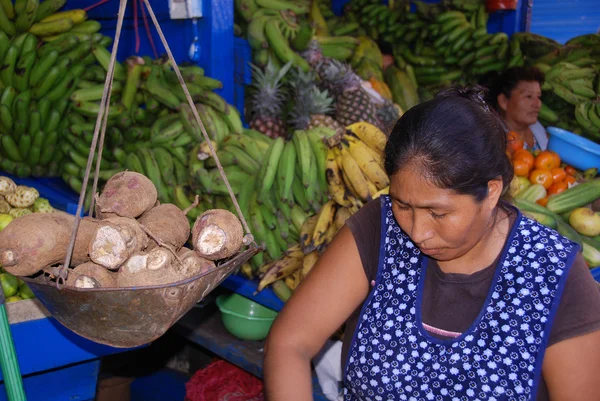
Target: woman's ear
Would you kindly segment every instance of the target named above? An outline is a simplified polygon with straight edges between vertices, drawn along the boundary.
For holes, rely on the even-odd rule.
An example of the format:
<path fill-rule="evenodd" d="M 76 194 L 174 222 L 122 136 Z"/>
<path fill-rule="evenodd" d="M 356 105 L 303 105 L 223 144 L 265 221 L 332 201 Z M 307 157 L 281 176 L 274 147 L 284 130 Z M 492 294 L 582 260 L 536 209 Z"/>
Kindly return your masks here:
<path fill-rule="evenodd" d="M 506 112 L 508 105 L 508 98 L 502 93 L 498 95 L 497 100 L 498 105 L 502 111 Z"/>
<path fill-rule="evenodd" d="M 488 181 L 488 195 L 486 201 L 488 201 L 492 207 L 496 206 L 499 200 L 502 195 L 504 187 L 502 178 L 500 177 L 495 178 L 495 179 Z"/>

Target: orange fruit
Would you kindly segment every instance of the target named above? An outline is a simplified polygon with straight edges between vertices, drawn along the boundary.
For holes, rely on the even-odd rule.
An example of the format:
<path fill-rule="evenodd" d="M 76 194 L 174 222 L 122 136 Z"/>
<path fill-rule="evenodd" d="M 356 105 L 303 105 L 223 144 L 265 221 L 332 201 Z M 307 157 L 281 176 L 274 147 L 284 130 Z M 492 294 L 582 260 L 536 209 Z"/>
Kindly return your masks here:
<path fill-rule="evenodd" d="M 513 160 L 522 160 L 526 162 L 530 170 L 534 165 L 534 156 L 527 150 L 523 149 L 519 149 L 514 152 Z"/>
<path fill-rule="evenodd" d="M 571 175 L 567 175 L 566 180 L 565 180 L 569 186 L 575 183 L 577 179 L 573 176 Z"/>
<path fill-rule="evenodd" d="M 553 181 L 552 173 L 549 169 L 537 168 L 532 170 L 529 176 L 529 179 L 532 184 L 541 184 L 544 188 L 548 189 L 552 185 Z"/>
<path fill-rule="evenodd" d="M 566 178 L 567 174 L 564 169 L 560 168 L 552 168 L 551 171 L 553 177 L 553 181 L 556 183 L 557 182 L 564 181 Z"/>
<path fill-rule="evenodd" d="M 547 190 L 547 195 L 549 196 L 558 194 L 568 189 L 568 184 L 565 180 L 561 181 L 553 182 Z"/>
<path fill-rule="evenodd" d="M 542 151 L 535 159 L 534 163 L 534 167 L 538 169 L 545 169 L 550 170 L 559 167 L 560 163 L 556 164 L 557 159 L 556 158 L 554 152 L 548 151 Z"/>
<path fill-rule="evenodd" d="M 523 149 L 524 145 L 524 141 L 521 138 L 519 134 L 513 131 L 510 131 L 507 135 L 508 147 L 509 151 L 514 152 L 519 149 Z"/>
<path fill-rule="evenodd" d="M 575 176 L 576 176 L 577 172 L 577 170 L 572 166 L 567 166 L 565 167 L 565 171 L 568 175 Z"/>
<path fill-rule="evenodd" d="M 539 199 L 535 202 L 541 205 L 542 206 L 546 207 L 546 206 L 548 202 L 548 197 L 544 197 L 544 198 Z"/>
<path fill-rule="evenodd" d="M 529 175 L 530 167 L 531 166 L 528 166 L 527 162 L 521 159 L 515 159 L 513 163 L 514 174 L 517 176 L 523 177 L 527 177 Z"/>

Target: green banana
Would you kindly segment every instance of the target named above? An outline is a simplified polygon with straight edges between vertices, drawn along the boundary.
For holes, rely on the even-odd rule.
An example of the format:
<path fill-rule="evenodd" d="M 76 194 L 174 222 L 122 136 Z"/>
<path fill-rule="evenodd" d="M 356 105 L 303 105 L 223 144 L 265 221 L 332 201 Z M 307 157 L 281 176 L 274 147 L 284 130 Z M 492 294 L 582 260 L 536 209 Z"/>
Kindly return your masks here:
<path fill-rule="evenodd" d="M 136 153 L 129 153 L 126 160 L 125 165 L 129 170 L 144 174 L 145 172 L 141 160 Z"/>
<path fill-rule="evenodd" d="M 293 141 L 296 148 L 297 158 L 300 167 L 301 181 L 304 188 L 309 188 L 311 180 L 311 167 L 312 151 L 309 139 L 305 131 L 295 131 L 293 135 Z"/>
<path fill-rule="evenodd" d="M 12 161 L 19 162 L 23 162 L 24 159 L 19 150 L 19 146 L 11 136 L 5 134 L 1 136 L 0 142 L 5 153 Z"/>
<path fill-rule="evenodd" d="M 21 91 L 25 91 L 29 86 L 29 80 L 32 68 L 36 60 L 36 51 L 31 51 L 21 55 L 15 67 L 15 74 L 13 78 L 14 85 L 17 90 Z"/>
<path fill-rule="evenodd" d="M 19 53 L 19 49 L 12 43 L 5 56 L 4 60 L 0 69 L 0 76 L 5 86 L 12 86 L 13 84 L 14 71 Z"/>
<path fill-rule="evenodd" d="M 110 54 L 106 48 L 96 45 L 95 45 L 90 48 L 92 53 L 96 58 L 99 64 L 107 71 L 110 63 Z M 119 80 L 126 80 L 126 75 L 125 70 L 122 64 L 115 60 L 114 73 L 114 79 Z"/>
<path fill-rule="evenodd" d="M 265 49 L 269 47 L 269 45 L 265 33 L 265 28 L 266 22 L 270 19 L 275 17 L 268 15 L 260 15 L 258 16 L 253 16 L 247 28 L 247 36 L 249 44 L 252 48 L 257 50 L 262 48 Z"/>
<path fill-rule="evenodd" d="M 600 103 L 595 103 L 597 104 L 591 104 L 588 109 L 588 120 L 595 126 L 596 130 L 600 131 Z"/>
<path fill-rule="evenodd" d="M 309 71 L 310 67 L 308 62 L 290 48 L 287 40 L 282 33 L 279 26 L 279 22 L 275 19 L 270 19 L 265 25 L 265 33 L 270 46 L 281 61 L 285 63 L 291 63 L 305 72 Z"/>
<path fill-rule="evenodd" d="M 36 14 L 35 21 L 39 21 L 55 13 L 65 5 L 67 0 L 44 0 L 39 6 Z"/>
<path fill-rule="evenodd" d="M 255 0 L 257 5 L 264 8 L 275 10 L 290 10 L 297 15 L 301 15 L 309 13 L 310 10 L 307 2 L 290 1 L 282 0 Z"/>
<path fill-rule="evenodd" d="M 17 7 L 15 5 L 16 16 L 15 23 L 15 27 L 18 32 L 26 32 L 32 25 L 35 21 L 36 15 L 39 5 L 39 0 L 27 0 L 23 12 L 19 12 Z"/>
<path fill-rule="evenodd" d="M 160 167 L 157 162 L 152 151 L 148 148 L 140 148 L 136 153 L 140 159 L 144 168 L 145 175 L 154 183 L 157 189 L 160 198 L 162 203 L 170 199 L 170 195 L 162 180 L 160 171 Z"/>
<path fill-rule="evenodd" d="M 174 166 L 173 158 L 169 152 L 165 149 L 160 147 L 152 148 L 152 152 L 155 158 L 160 169 L 160 172 L 163 179 L 163 182 L 169 186 L 172 186 L 176 184 L 181 184 L 183 183 L 176 182 L 174 172 L 175 167 Z"/>
<path fill-rule="evenodd" d="M 60 66 L 53 66 L 49 71 L 45 78 L 41 82 L 39 86 L 34 89 L 33 94 L 34 98 L 40 99 L 47 95 L 52 89 L 56 83 L 60 83 L 61 81 L 60 79 L 63 74 L 61 70 Z"/>
<path fill-rule="evenodd" d="M 12 132 L 13 130 L 13 125 L 14 123 L 12 113 L 9 107 L 3 104 L 1 105 L 0 106 L 0 122 L 5 132 Z"/>
<path fill-rule="evenodd" d="M 259 186 L 258 191 L 261 198 L 265 197 L 272 187 L 274 182 L 281 155 L 285 145 L 285 141 L 280 137 L 274 141 L 268 150 L 264 161 L 259 172 Z"/>
<path fill-rule="evenodd" d="M 292 186 L 295 175 L 296 162 L 297 155 L 296 148 L 291 140 L 285 143 L 283 152 L 282 152 L 277 171 L 277 177 L 279 192 L 279 197 L 282 201 L 282 203 L 288 202 L 292 195 Z"/>
<path fill-rule="evenodd" d="M 10 19 L 4 7 L 0 7 L 0 30 L 2 30 L 6 35 L 11 36 L 11 37 L 16 35 L 16 29 L 15 25 Z"/>

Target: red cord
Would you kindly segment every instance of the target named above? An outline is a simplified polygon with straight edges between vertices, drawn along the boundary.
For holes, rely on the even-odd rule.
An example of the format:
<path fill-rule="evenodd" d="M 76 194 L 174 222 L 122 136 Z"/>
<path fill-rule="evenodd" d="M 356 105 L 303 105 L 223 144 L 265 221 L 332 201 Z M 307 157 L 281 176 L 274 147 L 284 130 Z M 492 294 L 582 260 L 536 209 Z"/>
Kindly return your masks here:
<path fill-rule="evenodd" d="M 84 8 L 84 11 L 88 12 L 90 10 L 96 7 L 106 3 L 111 0 L 101 0 L 96 3 L 91 5 L 86 8 Z"/>
<path fill-rule="evenodd" d="M 138 4 L 138 0 L 133 0 L 133 5 L 134 23 L 135 43 L 135 50 L 136 54 L 139 53 L 140 43 L 138 24 L 138 9 L 137 11 Z"/>
<path fill-rule="evenodd" d="M 141 6 L 143 20 L 146 30 L 147 36 L 149 40 L 151 47 L 153 51 L 155 59 L 156 58 L 158 58 L 158 53 L 155 46 L 148 22 L 145 9 L 145 4 L 142 4 L 142 8 Z"/>

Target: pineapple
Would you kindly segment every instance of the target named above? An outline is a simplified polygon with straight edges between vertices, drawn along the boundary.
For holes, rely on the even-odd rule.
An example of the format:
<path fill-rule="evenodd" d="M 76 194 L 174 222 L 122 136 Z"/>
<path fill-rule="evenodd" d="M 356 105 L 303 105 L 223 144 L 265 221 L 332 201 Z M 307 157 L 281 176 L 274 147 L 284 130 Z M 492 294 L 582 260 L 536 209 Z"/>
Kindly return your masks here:
<path fill-rule="evenodd" d="M 305 73 L 299 69 L 295 74 L 291 84 L 294 90 L 293 93 L 295 103 L 293 108 L 290 112 L 290 120 L 294 130 L 302 130 L 311 129 L 322 126 L 338 131 L 343 128 L 334 118 L 329 115 L 333 110 L 332 104 L 333 100 L 326 90 L 320 90 L 315 83 L 316 76 L 314 72 Z"/>
<path fill-rule="evenodd" d="M 321 75 L 324 87 L 331 90 L 335 97 L 335 117 L 338 122 L 344 126 L 360 121 L 364 121 L 380 127 L 377 115 L 377 109 L 367 93 L 362 86 L 362 81 L 358 75 L 352 71 L 350 66 L 336 60 L 328 60 L 327 66 L 323 66 Z"/>
<path fill-rule="evenodd" d="M 401 116 L 401 112 L 400 108 L 390 101 L 386 100 L 383 105 L 378 108 L 377 113 L 378 118 L 381 123 L 378 127 L 388 136 L 398 120 Z"/>
<path fill-rule="evenodd" d="M 250 99 L 249 105 L 250 127 L 267 135 L 273 138 L 281 137 L 285 137 L 287 133 L 286 127 L 283 118 L 283 104 L 285 99 L 282 86 L 282 80 L 289 70 L 291 66 L 291 61 L 278 70 L 270 59 L 263 71 L 255 65 L 251 64 L 253 79 L 251 86 L 253 91 Z"/>

